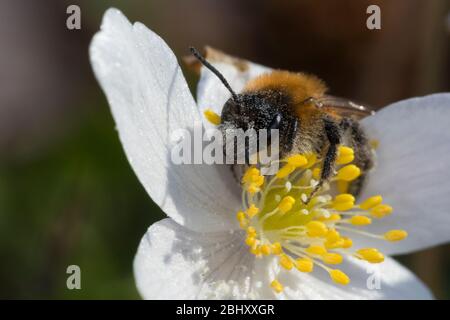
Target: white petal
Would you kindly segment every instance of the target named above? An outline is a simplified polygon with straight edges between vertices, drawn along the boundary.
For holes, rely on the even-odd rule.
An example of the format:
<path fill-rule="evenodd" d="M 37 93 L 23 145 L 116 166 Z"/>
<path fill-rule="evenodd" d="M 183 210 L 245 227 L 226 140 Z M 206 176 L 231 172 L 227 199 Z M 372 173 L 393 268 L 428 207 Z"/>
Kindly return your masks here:
<path fill-rule="evenodd" d="M 410 99 L 393 104 L 381 110 L 375 115 L 364 120 L 363 124 L 371 138 L 378 139 L 380 143 L 377 152 L 377 168 L 368 176 L 367 185 L 363 192 L 361 199 L 371 195 L 382 194 L 386 203 L 393 206 L 394 210 L 392 215 L 377 221 L 368 229 L 379 233 L 392 229 L 406 229 L 409 233 L 409 237 L 397 243 L 388 243 L 380 240 L 378 247 L 388 254 L 397 254 L 417 250 L 449 241 L 450 235 L 450 94 L 438 94 L 419 98 Z"/>
<path fill-rule="evenodd" d="M 316 267 L 312 274 L 308 274 L 297 272 L 285 272 L 279 277 L 279 281 L 286 284 L 285 289 L 281 295 L 283 299 L 314 299 L 339 300 L 343 299 L 347 300 L 360 299 L 393 299 L 397 300 L 410 299 L 433 299 L 432 295 L 426 286 L 408 270 L 391 258 L 387 258 L 383 263 L 375 265 L 354 259 L 350 259 L 339 266 L 339 269 L 345 272 L 351 279 L 350 284 L 345 286 L 333 283 L 327 272 Z"/>
<path fill-rule="evenodd" d="M 232 57 L 213 49 L 207 47 L 206 56 L 207 60 L 216 68 L 221 72 L 234 91 L 238 93 L 242 90 L 248 81 L 258 76 L 271 70 L 270 68 L 244 60 Z M 200 80 L 197 89 L 197 101 L 199 108 L 202 112 L 206 109 L 210 108 L 220 115 L 223 106 L 227 100 L 231 97 L 230 93 L 215 75 L 202 65 Z"/>
<path fill-rule="evenodd" d="M 245 298 L 249 291 L 254 259 L 243 242 L 243 234 L 239 232 L 196 233 L 176 224 L 172 219 L 165 219 L 151 226 L 141 242 L 134 263 L 134 271 L 137 288 L 144 299 L 170 299 L 229 298 L 234 297 Z"/>
<path fill-rule="evenodd" d="M 171 146 L 170 134 L 177 129 L 192 129 L 196 123 L 201 124 L 201 117 L 183 76 L 175 56 L 171 50 L 160 37 L 139 23 L 131 25 L 121 12 L 115 9 L 109 9 L 105 14 L 100 32 L 96 34 L 90 47 L 90 56 L 95 74 L 108 99 L 127 157 L 139 179 L 151 197 L 167 214 L 178 222 L 196 230 L 219 230 L 235 227 L 234 215 L 240 203 L 235 182 L 228 168 L 204 165 L 174 165 L 170 156 Z"/>
<path fill-rule="evenodd" d="M 225 232 L 207 233 L 199 233 L 191 231 L 177 224 L 172 219 L 165 219 L 151 226 L 141 242 L 134 263 L 134 270 L 137 287 L 143 298 L 150 299 L 293 299 L 430 299 L 431 295 L 424 285 L 407 270 L 393 260 L 389 258 L 376 269 L 380 280 L 380 289 L 368 290 L 367 279 L 374 274 L 367 274 L 367 263 L 356 260 L 345 264 L 344 268 L 352 280 L 351 284 L 345 287 L 333 284 L 326 272 L 318 268 L 311 274 L 302 274 L 294 270 L 282 273 L 278 278 L 285 286 L 285 292 L 277 295 L 270 288 L 270 283 L 280 269 L 275 258 L 254 259 L 248 252 L 248 248 L 243 243 L 243 234 L 239 232 L 229 233 Z"/>

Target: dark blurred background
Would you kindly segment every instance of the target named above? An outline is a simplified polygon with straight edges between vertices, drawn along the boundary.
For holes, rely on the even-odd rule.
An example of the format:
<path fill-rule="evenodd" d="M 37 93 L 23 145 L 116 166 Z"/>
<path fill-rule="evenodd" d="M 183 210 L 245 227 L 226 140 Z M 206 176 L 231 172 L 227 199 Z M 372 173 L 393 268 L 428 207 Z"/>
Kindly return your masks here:
<path fill-rule="evenodd" d="M 339 0 L 316 1 L 270 0 L 247 1 L 233 0 L 171 0 L 122 1 L 2 0 L 0 4 L 0 298 L 138 298 L 132 275 L 132 261 L 140 239 L 150 224 L 165 216 L 152 202 L 134 175 L 122 151 L 106 101 L 92 73 L 88 58 L 88 46 L 93 34 L 98 30 L 104 10 L 112 6 L 121 9 L 131 21 L 141 21 L 163 37 L 179 57 L 187 54 L 188 45 L 202 46 L 207 44 L 232 54 L 274 67 L 310 72 L 318 75 L 327 82 L 333 94 L 347 97 L 379 107 L 400 99 L 442 91 L 450 91 L 449 74 L 450 5 L 448 0 L 397 0 L 393 1 Z M 450 246 L 446 245 L 398 258 L 431 287 L 437 298 L 450 298 Z M 82 290 L 67 290 L 66 285 L 66 267 L 72 264 L 80 265 L 82 272 Z M 366 9 L 371 3 L 381 6 L 382 29 L 371 31 L 366 28 Z M 66 25 L 66 7 L 74 3 L 81 7 L 82 30 L 67 30 Z M 186 74 L 191 88 L 195 88 L 195 75 Z"/>

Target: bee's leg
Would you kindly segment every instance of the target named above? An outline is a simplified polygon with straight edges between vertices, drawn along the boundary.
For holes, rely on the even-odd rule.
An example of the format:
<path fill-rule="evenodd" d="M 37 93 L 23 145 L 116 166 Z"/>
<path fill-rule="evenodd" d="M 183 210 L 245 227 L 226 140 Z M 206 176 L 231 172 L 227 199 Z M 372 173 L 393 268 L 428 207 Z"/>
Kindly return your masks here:
<path fill-rule="evenodd" d="M 361 175 L 349 185 L 349 192 L 355 196 L 357 196 L 361 190 L 366 176 L 367 171 L 371 169 L 373 165 L 372 153 L 365 133 L 358 122 L 350 118 L 346 118 L 341 121 L 340 126 L 343 132 L 348 132 L 351 146 L 354 150 L 355 156 L 354 164 L 361 169 Z"/>
<path fill-rule="evenodd" d="M 338 124 L 333 121 L 328 119 L 324 119 L 324 128 L 328 142 L 328 148 L 325 154 L 323 166 L 321 171 L 321 175 L 320 180 L 312 192 L 309 197 L 308 202 L 322 186 L 324 182 L 328 181 L 332 174 L 333 173 L 337 156 L 337 148 L 341 141 L 342 134 Z"/>

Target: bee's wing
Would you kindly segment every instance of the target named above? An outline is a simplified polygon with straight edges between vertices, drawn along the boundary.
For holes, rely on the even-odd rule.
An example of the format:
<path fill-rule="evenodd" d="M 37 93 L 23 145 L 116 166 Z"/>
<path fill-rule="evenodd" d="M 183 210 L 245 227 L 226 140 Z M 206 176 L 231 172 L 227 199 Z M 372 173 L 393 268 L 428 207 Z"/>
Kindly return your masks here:
<path fill-rule="evenodd" d="M 337 97 L 328 95 L 323 96 L 325 97 L 320 98 L 315 101 L 318 107 L 328 109 L 333 111 L 342 116 L 347 117 L 356 117 L 357 119 L 361 119 L 370 115 L 372 115 L 376 112 L 374 110 L 366 105 L 359 104 L 344 98 Z"/>

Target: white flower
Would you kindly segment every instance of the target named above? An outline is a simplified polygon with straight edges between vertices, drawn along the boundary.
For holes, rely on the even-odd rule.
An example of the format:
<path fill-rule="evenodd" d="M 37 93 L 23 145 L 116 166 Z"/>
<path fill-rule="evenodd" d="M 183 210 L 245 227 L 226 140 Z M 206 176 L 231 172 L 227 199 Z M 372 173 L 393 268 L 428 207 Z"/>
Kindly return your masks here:
<path fill-rule="evenodd" d="M 281 271 L 276 259 L 272 257 L 254 258 L 244 241 L 246 237 L 236 221 L 236 214 L 242 207 L 239 190 L 229 169 L 224 166 L 204 165 L 174 165 L 170 159 L 170 133 L 176 129 L 190 129 L 196 121 L 203 121 L 202 111 L 207 108 L 216 108 L 217 114 L 230 94 L 209 71 L 202 68 L 196 103 L 191 95 L 174 54 L 160 37 L 138 22 L 133 25 L 117 10 L 111 8 L 105 14 L 100 32 L 96 34 L 90 48 L 90 55 L 95 74 L 108 99 L 126 155 L 136 174 L 150 196 L 169 217 L 150 227 L 141 242 L 134 263 L 134 270 L 138 290 L 145 299 L 238 298 L 287 299 L 427 299 L 432 297 L 427 288 L 411 273 L 388 256 L 376 267 L 381 281 L 379 290 L 370 290 L 368 286 L 368 262 L 349 258 L 340 267 L 351 279 L 350 285 L 344 286 L 333 283 L 326 271 L 319 269 L 311 273 Z M 372 233 L 381 234 L 387 230 L 400 228 L 408 230 L 410 236 L 402 242 L 392 243 L 357 235 L 351 239 L 360 247 L 376 247 L 386 254 L 401 254 L 446 242 L 450 236 L 450 129 L 450 94 L 438 94 L 430 96 L 406 100 L 390 105 L 362 122 L 370 137 L 375 137 L 379 142 L 376 169 L 372 171 L 360 199 L 365 199 L 372 195 L 382 194 L 385 201 L 394 207 L 395 213 L 365 228 Z M 246 81 L 271 69 L 248 62 L 241 64 L 229 59 L 215 59 L 211 57 L 212 62 L 225 76 L 236 91 L 241 90 Z M 275 278 L 284 284 L 284 290 L 278 294 L 270 286 Z"/>

